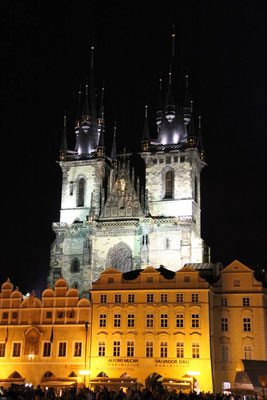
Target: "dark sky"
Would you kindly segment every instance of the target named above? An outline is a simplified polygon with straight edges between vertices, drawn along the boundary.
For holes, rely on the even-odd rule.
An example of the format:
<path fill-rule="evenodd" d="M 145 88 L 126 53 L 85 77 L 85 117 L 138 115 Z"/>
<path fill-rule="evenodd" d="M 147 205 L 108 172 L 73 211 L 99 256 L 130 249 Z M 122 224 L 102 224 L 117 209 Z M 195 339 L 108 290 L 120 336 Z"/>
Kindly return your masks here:
<path fill-rule="evenodd" d="M 44 287 L 48 270 L 50 245 L 54 238 L 51 223 L 59 220 L 61 173 L 57 163 L 64 109 L 68 110 L 68 147 L 74 147 L 73 123 L 78 84 L 85 82 L 89 68 L 89 48 L 94 38 L 96 78 L 99 86 L 104 78 L 106 85 L 106 136 L 109 144 L 114 120 L 118 121 L 119 142 L 136 152 L 143 128 L 144 104 L 148 98 L 151 132 L 154 128 L 154 109 L 158 78 L 161 73 L 166 77 L 170 58 L 170 41 L 171 25 L 176 24 L 176 61 L 178 66 L 189 67 L 195 108 L 203 117 L 203 133 L 208 166 L 202 172 L 202 237 L 211 246 L 212 261 L 221 261 L 226 264 L 237 258 L 249 266 L 267 266 L 266 247 L 266 196 L 267 192 L 266 133 L 266 9 L 262 1 L 164 1 L 158 7 L 154 1 L 84 1 L 66 2 L 61 8 L 42 1 L 9 1 L 1 1 L 1 112 L 0 122 L 2 149 L 2 244 L 0 277 L 3 282 L 8 277 L 25 292 L 34 289 L 38 292 Z"/>

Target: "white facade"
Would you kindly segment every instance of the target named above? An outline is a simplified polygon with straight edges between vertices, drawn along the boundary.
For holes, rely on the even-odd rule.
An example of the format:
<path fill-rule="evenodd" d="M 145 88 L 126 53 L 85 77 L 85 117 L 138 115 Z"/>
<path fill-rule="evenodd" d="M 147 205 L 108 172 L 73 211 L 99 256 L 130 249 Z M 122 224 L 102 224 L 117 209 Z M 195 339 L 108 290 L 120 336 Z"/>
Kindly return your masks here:
<path fill-rule="evenodd" d="M 162 265 L 174 271 L 178 270 L 188 263 L 203 263 L 204 245 L 200 232 L 200 172 L 205 164 L 201 159 L 197 149 L 189 147 L 182 151 L 178 150 L 167 152 L 160 151 L 156 153 L 145 152 L 141 154 L 145 162 L 146 168 L 145 180 L 146 196 L 141 199 L 140 193 L 131 180 L 129 169 L 124 162 L 119 170 L 103 158 L 64 161 L 60 163 L 63 172 L 62 195 L 60 222 L 52 224 L 57 237 L 51 248 L 51 267 L 48 281 L 52 284 L 62 274 L 70 285 L 74 285 L 81 291 L 88 290 L 92 284 L 106 268 L 113 267 L 123 272 L 134 269 L 144 268 L 148 265 L 152 265 L 156 268 Z M 166 199 L 166 171 L 172 171 L 172 191 Z M 84 179 L 83 195 L 84 199 L 83 205 L 79 204 L 79 179 Z"/>

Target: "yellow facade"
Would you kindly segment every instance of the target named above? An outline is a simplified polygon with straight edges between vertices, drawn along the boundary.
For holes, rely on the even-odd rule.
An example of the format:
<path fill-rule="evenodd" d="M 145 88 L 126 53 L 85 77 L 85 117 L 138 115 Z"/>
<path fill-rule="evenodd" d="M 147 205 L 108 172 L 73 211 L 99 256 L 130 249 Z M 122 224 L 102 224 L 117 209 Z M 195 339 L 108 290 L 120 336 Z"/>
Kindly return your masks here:
<path fill-rule="evenodd" d="M 0 385 L 8 386 L 12 382 L 38 384 L 45 386 L 65 386 L 79 382 L 95 386 L 140 386 L 157 381 L 169 388 L 189 390 L 194 387 L 199 390 L 220 392 L 228 387 L 235 389 L 236 374 L 244 370 L 244 360 L 267 361 L 266 288 L 255 279 L 253 271 L 236 260 L 212 279 L 204 279 L 198 270 L 187 266 L 176 272 L 169 271 L 162 267 L 156 270 L 152 267 L 123 274 L 114 269 L 105 270 L 91 288 L 90 299 L 80 298 L 77 289 L 68 289 L 66 281 L 62 278 L 57 281 L 53 290 L 49 288 L 43 292 L 40 300 L 33 294 L 25 298 L 8 280 L 2 285 L 0 297 Z M 81 375 L 82 370 L 91 375 Z"/>
<path fill-rule="evenodd" d="M 88 362 L 90 331 L 89 321 L 90 317 L 90 305 L 87 299 L 79 299 L 79 292 L 73 288 L 68 290 L 66 280 L 60 279 L 56 282 L 54 290 L 49 288 L 44 291 L 40 301 L 33 293 L 28 297 L 24 298 L 17 288 L 13 291 L 13 285 L 8 281 L 3 284 L 1 289 L 0 306 L 0 385 L 8 386 L 11 382 L 20 383 L 30 383 L 34 385 L 41 384 L 45 386 L 56 385 L 64 383 L 69 384 L 76 382 L 79 377 L 79 371 L 88 368 Z"/>
<path fill-rule="evenodd" d="M 93 318 L 92 329 L 93 333 L 92 340 L 91 371 L 92 380 L 96 382 L 99 375 L 106 375 L 111 378 L 117 378 L 127 376 L 131 379 L 136 378 L 138 383 L 145 385 L 147 379 L 154 374 L 160 375 L 166 386 L 179 388 L 186 387 L 196 379 L 199 383 L 200 390 L 212 391 L 212 373 L 210 353 L 209 293 L 209 285 L 204 279 L 200 278 L 199 273 L 191 268 L 185 267 L 174 274 L 173 279 L 167 279 L 160 271 L 148 266 L 135 279 L 129 280 L 124 279 L 122 273 L 110 268 L 102 273 L 100 279 L 94 283 L 91 293 Z"/>

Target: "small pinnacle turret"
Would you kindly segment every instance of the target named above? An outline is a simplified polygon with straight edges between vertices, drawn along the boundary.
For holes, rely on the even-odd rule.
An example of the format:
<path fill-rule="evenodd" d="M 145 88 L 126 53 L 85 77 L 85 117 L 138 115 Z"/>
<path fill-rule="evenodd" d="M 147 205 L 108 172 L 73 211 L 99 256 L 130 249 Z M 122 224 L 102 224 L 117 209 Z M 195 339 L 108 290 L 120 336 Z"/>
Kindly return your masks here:
<path fill-rule="evenodd" d="M 67 140 L 66 123 L 66 113 L 65 111 L 64 119 L 64 123 L 63 127 L 62 138 L 60 152 L 60 159 L 61 161 L 65 161 L 67 156 Z"/>
<path fill-rule="evenodd" d="M 163 106 L 162 101 L 162 78 L 160 78 L 159 81 L 159 92 L 158 107 L 156 113 L 156 117 L 157 131 L 159 132 L 162 121 L 162 110 Z"/>
<path fill-rule="evenodd" d="M 113 141 L 111 151 L 111 159 L 113 163 L 116 163 L 117 161 L 117 151 L 116 140 L 116 136 L 117 124 L 115 120 L 114 124 L 114 128 Z"/>
<path fill-rule="evenodd" d="M 201 116 L 199 116 L 198 119 L 198 136 L 197 145 L 200 152 L 201 159 L 204 160 L 205 156 L 205 154 L 203 142 L 202 131 Z"/>
<path fill-rule="evenodd" d="M 149 147 L 150 138 L 148 122 L 148 118 L 147 111 L 148 107 L 146 104 L 145 109 L 145 117 L 143 133 L 142 148 L 143 151 L 147 151 Z"/>

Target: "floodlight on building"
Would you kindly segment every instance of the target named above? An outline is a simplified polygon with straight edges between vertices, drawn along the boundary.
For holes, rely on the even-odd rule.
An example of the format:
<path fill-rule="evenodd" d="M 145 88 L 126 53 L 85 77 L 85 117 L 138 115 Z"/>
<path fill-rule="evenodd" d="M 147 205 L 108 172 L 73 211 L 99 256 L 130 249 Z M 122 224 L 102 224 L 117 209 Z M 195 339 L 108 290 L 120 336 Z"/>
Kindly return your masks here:
<path fill-rule="evenodd" d="M 31 362 L 32 361 L 34 357 L 34 354 L 29 354 L 29 358 Z"/>
<path fill-rule="evenodd" d="M 187 375 L 192 376 L 200 376 L 200 372 L 198 371 L 189 371 L 188 370 Z"/>
<path fill-rule="evenodd" d="M 82 376 L 89 375 L 91 374 L 91 371 L 89 370 L 80 370 L 79 373 L 79 375 L 84 375 Z"/>

